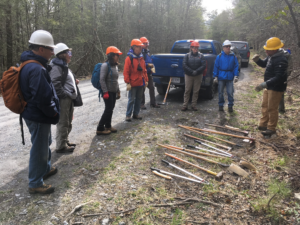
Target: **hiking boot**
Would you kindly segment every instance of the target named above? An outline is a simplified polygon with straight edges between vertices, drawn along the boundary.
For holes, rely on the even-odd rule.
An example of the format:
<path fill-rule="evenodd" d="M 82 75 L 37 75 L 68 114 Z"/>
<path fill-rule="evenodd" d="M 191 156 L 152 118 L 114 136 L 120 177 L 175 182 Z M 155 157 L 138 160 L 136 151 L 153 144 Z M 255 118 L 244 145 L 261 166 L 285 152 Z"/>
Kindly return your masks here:
<path fill-rule="evenodd" d="M 198 111 L 198 109 L 197 108 L 192 106 L 192 108 L 191 106 L 192 111 Z"/>
<path fill-rule="evenodd" d="M 141 116 L 137 115 L 133 115 L 132 119 L 133 117 L 133 119 L 137 119 L 141 120 L 143 118 Z"/>
<path fill-rule="evenodd" d="M 127 117 L 127 115 L 125 121 L 130 122 L 131 122 L 131 117 Z"/>
<path fill-rule="evenodd" d="M 143 106 L 142 104 L 141 108 L 142 110 L 146 110 L 147 109 L 144 104 Z"/>
<path fill-rule="evenodd" d="M 232 106 L 230 107 L 229 105 L 228 110 L 231 114 L 233 111 L 233 107 Z"/>
<path fill-rule="evenodd" d="M 56 174 L 58 170 L 57 169 L 56 167 L 51 167 L 50 171 L 45 175 L 43 176 L 43 180 L 45 180 L 51 176 Z"/>
<path fill-rule="evenodd" d="M 71 146 L 73 147 L 68 147 L 70 146 L 66 147 L 61 149 L 58 149 L 54 150 L 58 153 L 64 153 L 73 152 L 75 148 L 76 147 Z"/>
<path fill-rule="evenodd" d="M 224 107 L 223 106 L 219 106 L 219 111 L 223 111 L 222 112 L 224 111 Z"/>
<path fill-rule="evenodd" d="M 258 125 L 258 130 L 262 131 L 266 131 L 267 129 L 267 127 L 259 126 Z"/>
<path fill-rule="evenodd" d="M 183 107 L 182 106 L 181 111 L 187 111 L 189 109 L 187 107 Z"/>
<path fill-rule="evenodd" d="M 260 132 L 264 135 L 271 135 L 276 134 L 276 131 L 270 130 L 268 129 L 265 131 Z"/>
<path fill-rule="evenodd" d="M 50 185 L 43 184 L 42 186 L 35 188 L 30 188 L 28 189 L 30 194 L 48 194 L 53 193 L 55 188 Z"/>
<path fill-rule="evenodd" d="M 282 114 L 284 114 L 286 112 L 285 109 L 279 109 L 279 113 Z"/>
<path fill-rule="evenodd" d="M 150 106 L 153 108 L 160 108 L 160 106 L 156 104 L 151 104 Z"/>
<path fill-rule="evenodd" d="M 106 129 L 106 130 L 101 131 L 97 130 L 96 133 L 98 135 L 107 135 L 111 134 L 111 131 Z"/>
<path fill-rule="evenodd" d="M 74 143 L 67 142 L 67 145 L 71 147 L 73 146 L 74 147 L 77 145 Z"/>
<path fill-rule="evenodd" d="M 116 133 L 117 131 L 118 130 L 112 127 L 108 128 L 104 128 L 107 130 L 108 130 L 112 133 Z"/>

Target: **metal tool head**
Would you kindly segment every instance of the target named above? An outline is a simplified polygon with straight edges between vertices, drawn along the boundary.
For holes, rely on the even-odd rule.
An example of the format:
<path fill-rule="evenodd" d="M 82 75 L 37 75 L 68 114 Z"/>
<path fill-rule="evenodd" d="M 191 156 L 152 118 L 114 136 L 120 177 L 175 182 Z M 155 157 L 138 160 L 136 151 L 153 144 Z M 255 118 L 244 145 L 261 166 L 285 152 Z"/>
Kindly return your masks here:
<path fill-rule="evenodd" d="M 220 165 L 224 167 L 229 167 L 231 165 L 220 163 L 217 164 Z"/>

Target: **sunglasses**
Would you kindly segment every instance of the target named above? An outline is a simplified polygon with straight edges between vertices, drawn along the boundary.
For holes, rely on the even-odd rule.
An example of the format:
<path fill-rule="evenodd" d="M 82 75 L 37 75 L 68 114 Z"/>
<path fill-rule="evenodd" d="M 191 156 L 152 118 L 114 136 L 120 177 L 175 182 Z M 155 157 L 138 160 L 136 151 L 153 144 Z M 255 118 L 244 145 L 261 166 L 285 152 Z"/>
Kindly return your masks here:
<path fill-rule="evenodd" d="M 232 46 L 222 46 L 225 48 L 230 48 Z"/>
<path fill-rule="evenodd" d="M 193 46 L 190 48 L 194 49 L 198 49 L 200 47 Z"/>
<path fill-rule="evenodd" d="M 67 54 L 71 57 L 72 56 L 72 52 L 71 51 L 67 51 Z"/>
<path fill-rule="evenodd" d="M 42 46 L 42 47 L 51 51 L 52 53 L 54 50 L 54 49 L 50 47 L 44 46 Z"/>

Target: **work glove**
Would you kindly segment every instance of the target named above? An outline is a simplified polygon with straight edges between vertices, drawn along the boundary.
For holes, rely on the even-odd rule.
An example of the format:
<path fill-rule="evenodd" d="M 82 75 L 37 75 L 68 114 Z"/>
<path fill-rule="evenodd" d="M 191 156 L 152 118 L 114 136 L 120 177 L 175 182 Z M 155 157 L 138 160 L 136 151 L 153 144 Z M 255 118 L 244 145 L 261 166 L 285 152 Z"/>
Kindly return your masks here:
<path fill-rule="evenodd" d="M 127 89 L 125 90 L 130 91 L 131 90 L 131 86 L 129 82 L 127 85 Z"/>
<path fill-rule="evenodd" d="M 154 66 L 152 63 L 148 63 L 148 67 L 151 68 L 155 67 Z"/>
<path fill-rule="evenodd" d="M 259 54 L 255 54 L 252 58 L 252 59 L 254 62 L 258 62 L 260 55 Z"/>
<path fill-rule="evenodd" d="M 255 87 L 255 90 L 258 92 L 264 89 L 265 88 L 267 88 L 267 84 L 268 83 L 264 82 Z"/>
<path fill-rule="evenodd" d="M 234 83 L 238 82 L 238 78 L 239 79 L 236 75 L 234 78 Z"/>
<path fill-rule="evenodd" d="M 120 91 L 118 91 L 116 96 L 116 100 L 120 99 L 121 98 Z"/>
<path fill-rule="evenodd" d="M 197 75 L 197 71 L 193 71 L 192 75 L 195 76 Z"/>
<path fill-rule="evenodd" d="M 105 92 L 103 96 L 104 99 L 108 99 L 109 97 L 109 93 L 107 92 Z"/>
<path fill-rule="evenodd" d="M 213 81 L 214 84 L 218 84 L 218 78 L 216 76 Z"/>
<path fill-rule="evenodd" d="M 148 82 L 146 82 L 145 85 L 146 88 L 148 86 Z"/>

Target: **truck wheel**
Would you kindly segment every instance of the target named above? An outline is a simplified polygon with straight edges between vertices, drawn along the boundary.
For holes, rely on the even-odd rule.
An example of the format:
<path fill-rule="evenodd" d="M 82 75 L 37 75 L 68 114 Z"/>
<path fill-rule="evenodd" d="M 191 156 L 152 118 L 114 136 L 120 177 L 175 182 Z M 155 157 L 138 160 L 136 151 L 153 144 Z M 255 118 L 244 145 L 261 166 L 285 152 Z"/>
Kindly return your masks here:
<path fill-rule="evenodd" d="M 157 88 L 157 91 L 159 95 L 165 95 L 167 88 L 167 86 L 163 85 L 159 85 L 155 88 Z"/>
<path fill-rule="evenodd" d="M 209 100 L 212 100 L 214 98 L 216 87 L 216 85 L 212 84 L 212 85 L 208 87 L 205 91 L 205 98 Z"/>

